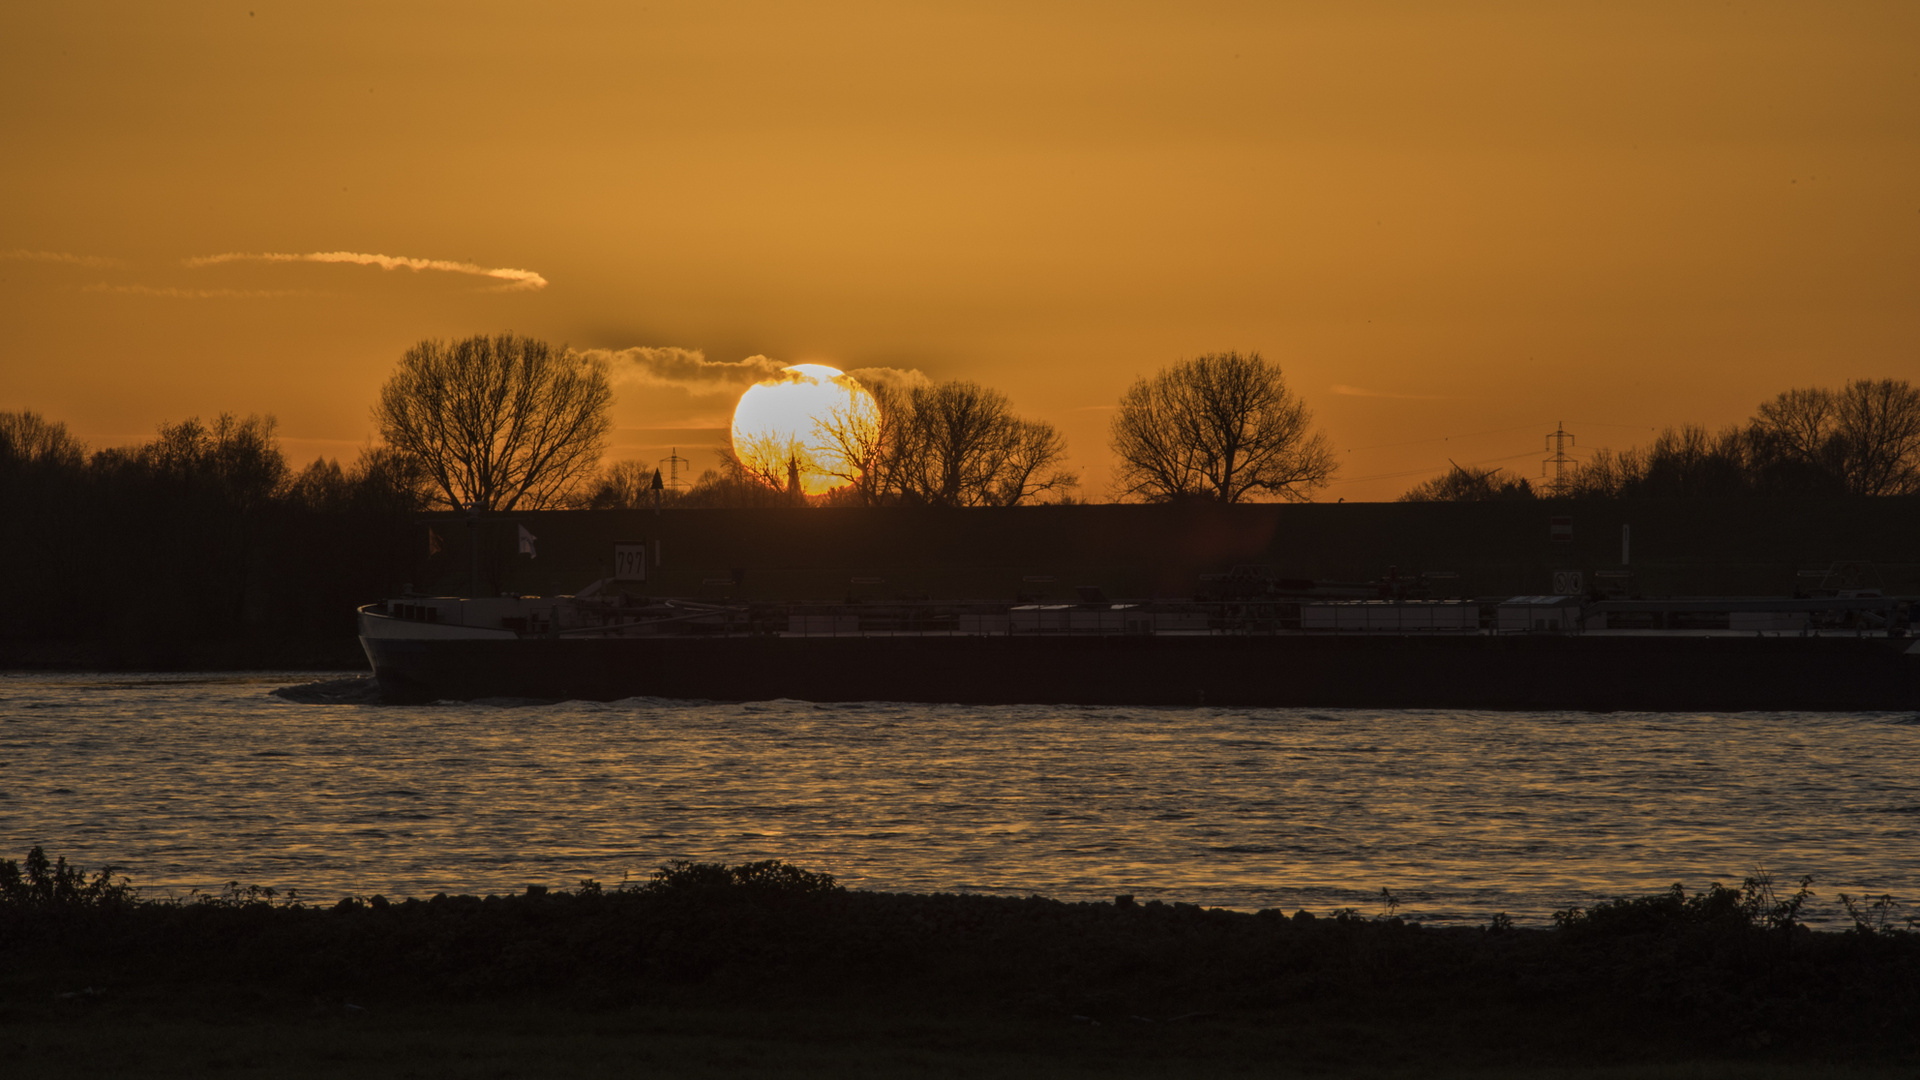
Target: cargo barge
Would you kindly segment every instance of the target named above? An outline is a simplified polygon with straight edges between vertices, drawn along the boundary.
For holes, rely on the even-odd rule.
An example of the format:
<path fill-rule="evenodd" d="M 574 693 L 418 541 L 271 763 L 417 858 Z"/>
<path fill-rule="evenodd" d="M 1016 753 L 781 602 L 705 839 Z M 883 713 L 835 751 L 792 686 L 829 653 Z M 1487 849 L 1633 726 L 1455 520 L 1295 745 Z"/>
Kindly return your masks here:
<path fill-rule="evenodd" d="M 1920 710 L 1920 643 L 1908 636 L 1908 602 L 1876 594 L 1788 598 L 1599 599 L 1545 595 L 1439 601 L 1269 599 L 1219 602 L 1109 602 L 1095 595 L 1075 604 L 877 604 L 723 603 L 635 597 L 605 590 L 605 581 L 570 597 L 403 597 L 359 609 L 360 639 L 386 696 L 397 701 L 492 698 L 613 700 L 650 697 L 736 701 L 778 699 L 994 704 L 1696 711 L 1783 710 Z"/>

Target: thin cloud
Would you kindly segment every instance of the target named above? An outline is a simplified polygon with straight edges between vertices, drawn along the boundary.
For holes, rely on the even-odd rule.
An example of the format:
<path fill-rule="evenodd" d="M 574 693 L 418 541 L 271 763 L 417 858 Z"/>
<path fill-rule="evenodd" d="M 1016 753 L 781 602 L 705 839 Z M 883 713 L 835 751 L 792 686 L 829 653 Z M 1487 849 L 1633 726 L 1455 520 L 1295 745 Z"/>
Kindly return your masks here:
<path fill-rule="evenodd" d="M 1376 391 L 1343 384 L 1335 384 L 1329 387 L 1329 391 L 1335 395 L 1400 400 L 1450 400 L 1443 396 L 1402 394 Z"/>
<path fill-rule="evenodd" d="M 495 291 L 539 291 L 549 284 L 543 276 L 530 270 L 507 268 L 489 268 L 470 263 L 341 251 L 298 254 L 288 253 L 228 253 L 184 259 L 182 264 L 190 268 L 234 262 L 311 262 L 376 266 L 388 271 L 404 268 L 415 272 L 430 270 L 499 279 L 506 282 Z"/>
<path fill-rule="evenodd" d="M 580 355 L 606 364 L 616 382 L 675 387 L 697 395 L 718 393 L 778 377 L 785 364 L 759 354 L 736 362 L 708 360 L 702 350 L 669 346 L 659 347 L 640 346 L 617 350 L 599 349 L 579 350 Z"/>
<path fill-rule="evenodd" d="M 653 347 L 639 346 L 616 350 L 595 349 L 577 350 L 582 357 L 605 364 L 616 383 L 634 383 L 677 388 L 698 396 L 741 391 L 756 384 L 803 378 L 800 374 L 787 372 L 788 363 L 759 354 L 736 361 L 708 360 L 703 350 L 671 346 Z M 931 382 L 919 370 L 872 367 L 848 371 L 844 374 L 868 386 L 885 385 L 907 390 Z"/>
<path fill-rule="evenodd" d="M 128 264 L 123 260 L 100 256 L 84 255 L 62 252 L 38 251 L 23 249 L 14 249 L 0 253 L 1 260 L 49 262 L 95 268 L 123 267 Z"/>
<path fill-rule="evenodd" d="M 276 297 L 321 295 L 308 290 L 187 289 L 171 287 L 158 287 L 135 284 L 129 285 L 117 285 L 99 283 L 83 287 L 83 292 L 149 296 L 186 299 L 246 299 Z"/>
<path fill-rule="evenodd" d="M 888 367 L 869 367 L 846 371 L 846 375 L 867 386 L 884 386 L 903 391 L 931 385 L 931 379 L 918 369 L 900 369 Z"/>

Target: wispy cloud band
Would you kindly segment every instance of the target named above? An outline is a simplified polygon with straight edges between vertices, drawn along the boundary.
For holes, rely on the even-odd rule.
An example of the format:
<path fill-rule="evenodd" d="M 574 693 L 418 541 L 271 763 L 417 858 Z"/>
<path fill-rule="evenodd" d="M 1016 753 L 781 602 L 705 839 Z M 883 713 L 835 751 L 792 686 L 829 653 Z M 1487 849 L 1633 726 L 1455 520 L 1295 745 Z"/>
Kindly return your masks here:
<path fill-rule="evenodd" d="M 1450 400 L 1444 396 L 1403 394 L 1377 391 L 1344 384 L 1334 384 L 1328 388 L 1334 395 L 1403 400 Z"/>
<path fill-rule="evenodd" d="M 671 346 L 653 347 L 637 346 L 618 350 L 602 349 L 579 350 L 581 355 L 607 364 L 616 381 L 675 387 L 694 394 L 712 394 L 745 387 L 776 376 L 785 365 L 768 357 L 756 355 L 737 361 L 716 361 L 707 359 L 703 350 Z"/>
<path fill-rule="evenodd" d="M 870 367 L 849 370 L 845 374 L 869 388 L 883 386 L 903 392 L 910 391 L 917 387 L 932 385 L 932 380 L 924 373 L 917 369 L 903 369 L 888 367 Z"/>
<path fill-rule="evenodd" d="M 182 264 L 190 268 L 235 262 L 309 262 L 377 266 L 384 270 L 439 271 L 498 279 L 505 282 L 500 291 L 539 291 L 549 284 L 541 274 L 528 270 L 509 268 L 490 268 L 463 262 L 341 251 L 303 253 L 228 253 L 184 259 Z"/>
<path fill-rule="evenodd" d="M 213 289 L 190 289 L 171 287 L 159 287 L 136 284 L 119 285 L 104 283 L 97 283 L 83 287 L 83 292 L 149 296 L 184 299 L 247 299 L 277 297 L 318 295 L 310 290 L 254 290 L 217 288 Z"/>
<path fill-rule="evenodd" d="M 639 346 L 616 350 L 604 349 L 578 350 L 581 355 L 606 364 L 616 381 L 675 387 L 697 396 L 739 391 L 763 382 L 801 377 L 784 373 L 787 363 L 759 354 L 736 361 L 709 360 L 702 350 L 671 346 L 659 347 Z M 928 378 L 918 370 L 877 367 L 852 370 L 845 374 L 866 385 L 888 385 L 904 389 L 929 383 Z"/>
<path fill-rule="evenodd" d="M 95 268 L 119 267 L 127 265 L 123 260 L 100 256 L 84 255 L 62 252 L 40 251 L 24 249 L 0 251 L 0 259 L 19 261 L 49 262 Z"/>

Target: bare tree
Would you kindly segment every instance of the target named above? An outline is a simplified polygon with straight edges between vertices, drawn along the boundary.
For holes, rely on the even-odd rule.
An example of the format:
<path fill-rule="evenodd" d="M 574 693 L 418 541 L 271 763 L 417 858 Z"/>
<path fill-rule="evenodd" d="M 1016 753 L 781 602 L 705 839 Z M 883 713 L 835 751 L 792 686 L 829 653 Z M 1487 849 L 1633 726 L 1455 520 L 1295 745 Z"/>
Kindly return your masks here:
<path fill-rule="evenodd" d="M 1643 469 L 1631 493 L 1646 496 L 1672 498 L 1720 497 L 1747 494 L 1753 490 L 1752 446 L 1745 430 L 1732 425 L 1713 436 L 1704 426 L 1690 424 L 1663 430 L 1642 456 Z"/>
<path fill-rule="evenodd" d="M 532 339 L 503 334 L 493 337 L 477 336 L 450 343 L 426 339 L 407 352 L 382 392 L 373 413 L 387 444 L 419 460 L 433 481 L 436 500 L 452 507 L 488 510 L 539 509 L 563 503 L 571 489 L 594 470 L 605 447 L 611 391 L 603 363 Z"/>
<path fill-rule="evenodd" d="M 389 447 L 371 446 L 362 449 L 358 460 L 349 468 L 344 468 L 335 460 L 320 458 L 292 477 L 282 494 L 289 503 L 317 513 L 341 514 L 358 513 L 405 515 L 424 509 L 427 503 L 425 491 L 428 481 L 416 460 Z"/>
<path fill-rule="evenodd" d="M 1761 487 L 1760 454 L 1753 431 L 1734 424 L 1713 435 L 1699 424 L 1663 429 L 1650 445 L 1618 451 L 1600 448 L 1567 475 L 1561 494 L 1575 498 L 1618 498 L 1627 497 L 1684 498 L 1741 496 L 1754 493 Z"/>
<path fill-rule="evenodd" d="M 995 478 L 991 501 L 996 505 L 1011 506 L 1038 495 L 1049 492 L 1065 494 L 1079 484 L 1077 475 L 1055 465 L 1066 456 L 1065 438 L 1050 424 L 1044 422 L 1017 420 L 1013 426 L 1004 460 Z"/>
<path fill-rule="evenodd" d="M 1905 495 L 1920 492 L 1920 392 L 1904 380 L 1883 379 L 1850 381 L 1837 395 L 1838 430 L 1845 483 L 1850 493 L 1864 495 Z"/>
<path fill-rule="evenodd" d="M 733 451 L 726 456 L 742 475 L 766 487 L 783 493 L 792 501 L 804 501 L 803 476 L 824 472 L 804 439 L 779 432 L 762 432 L 743 436 L 736 433 Z"/>
<path fill-rule="evenodd" d="M 1535 498 L 1535 492 L 1527 479 L 1496 468 L 1480 468 L 1459 465 L 1450 461 L 1450 468 L 1447 473 L 1420 483 L 1401 496 L 1398 501 L 1417 502 L 1488 501 Z"/>
<path fill-rule="evenodd" d="M 676 505 L 691 508 L 723 508 L 780 506 L 794 504 L 793 495 L 783 486 L 770 485 L 758 472 L 748 469 L 729 448 L 716 451 L 720 468 L 705 470 L 677 501 Z"/>
<path fill-rule="evenodd" d="M 962 506 L 986 502 L 1005 451 L 1007 426 L 1012 414 L 1006 396 L 971 382 L 950 382 L 931 387 L 916 388 L 911 395 L 912 449 L 916 452 L 907 457 L 904 474 L 910 493 L 929 505 Z"/>
<path fill-rule="evenodd" d="M 854 490 L 853 501 L 867 505 L 902 503 L 941 506 L 1014 506 L 1047 492 L 1063 492 L 1078 485 L 1078 477 L 1062 466 L 1066 453 L 1065 440 L 1051 424 L 1017 417 L 1006 395 L 971 382 L 953 382 L 904 388 L 884 384 L 870 387 L 871 404 L 860 399 L 817 420 L 816 436 L 824 451 L 816 456 L 815 467 L 822 473 L 847 480 Z"/>
<path fill-rule="evenodd" d="M 906 395 L 904 413 L 899 419 L 892 466 L 902 500 L 937 506 L 1016 505 L 1040 492 L 1074 487 L 1078 479 L 1059 466 L 1065 455 L 1065 441 L 1050 424 L 1018 418 L 1004 394 L 964 380 L 914 388 Z"/>
<path fill-rule="evenodd" d="M 1566 474 L 1561 489 L 1562 496 L 1573 498 L 1619 498 L 1633 485 L 1638 483 L 1646 473 L 1646 452 L 1635 447 L 1617 452 L 1605 447 L 1594 450 L 1587 461 L 1578 464 Z"/>
<path fill-rule="evenodd" d="M 1888 496 L 1920 493 L 1920 392 L 1904 380 L 1854 380 L 1837 391 L 1819 387 L 1787 390 L 1761 405 L 1750 422 L 1712 434 L 1696 424 L 1666 429 L 1649 445 L 1619 452 L 1599 450 L 1569 477 L 1568 493 L 1577 497 L 1713 497 L 1763 494 Z"/>
<path fill-rule="evenodd" d="M 867 395 L 850 395 L 847 401 L 830 409 L 827 415 L 816 418 L 816 433 L 822 449 L 816 465 L 823 474 L 846 482 L 859 505 L 878 505 L 898 493 L 900 466 L 905 457 L 900 451 L 903 438 L 909 433 L 907 393 L 897 386 L 881 383 L 865 386 Z"/>
<path fill-rule="evenodd" d="M 1785 456 L 1816 463 L 1825 454 L 1833 434 L 1836 411 L 1835 393 L 1823 387 L 1782 391 L 1773 400 L 1760 404 L 1754 423 L 1769 437 L 1777 451 Z"/>
<path fill-rule="evenodd" d="M 134 450 L 130 462 L 152 479 L 183 494 L 215 496 L 238 508 L 261 510 L 279 496 L 292 475 L 276 438 L 277 420 L 272 416 L 251 415 L 243 419 L 223 412 L 209 425 L 195 418 L 160 426 L 158 439 Z"/>
<path fill-rule="evenodd" d="M 424 466 L 418 458 L 386 446 L 373 446 L 363 449 L 348 478 L 356 486 L 356 502 L 363 511 L 388 515 L 414 513 L 430 504 L 430 480 Z"/>
<path fill-rule="evenodd" d="M 69 431 L 64 422 L 49 421 L 34 411 L 0 412 L 0 469 L 26 467 L 62 469 L 79 469 L 85 462 L 85 448 Z"/>
<path fill-rule="evenodd" d="M 1905 380 L 1853 380 L 1838 391 L 1816 388 L 1788 390 L 1761 405 L 1752 427 L 1768 465 L 1795 469 L 1804 476 L 1828 476 L 1835 487 L 1849 494 L 1876 496 L 1920 493 L 1920 391 Z"/>
<path fill-rule="evenodd" d="M 1201 499 L 1232 503 L 1259 496 L 1303 501 L 1329 482 L 1338 466 L 1325 434 L 1312 430 L 1310 410 L 1287 387 L 1279 367 L 1256 354 L 1225 353 L 1203 355 L 1137 381 L 1123 396 L 1111 428 L 1111 446 L 1120 459 L 1115 482 L 1123 496 L 1158 501 Z"/>
<path fill-rule="evenodd" d="M 577 502 L 577 508 L 601 510 L 612 509 L 636 509 L 653 506 L 652 480 L 657 471 L 638 460 L 624 460 L 607 467 L 583 489 Z"/>

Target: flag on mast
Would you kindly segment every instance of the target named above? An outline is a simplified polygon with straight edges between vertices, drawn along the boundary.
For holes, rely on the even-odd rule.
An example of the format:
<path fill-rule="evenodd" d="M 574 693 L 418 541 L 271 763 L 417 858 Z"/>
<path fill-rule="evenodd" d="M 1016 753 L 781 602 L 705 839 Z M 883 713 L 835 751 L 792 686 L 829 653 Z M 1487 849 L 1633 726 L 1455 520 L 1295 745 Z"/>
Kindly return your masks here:
<path fill-rule="evenodd" d="M 537 557 L 535 547 L 536 537 L 523 526 L 517 526 L 518 532 L 518 552 L 532 557 Z"/>

